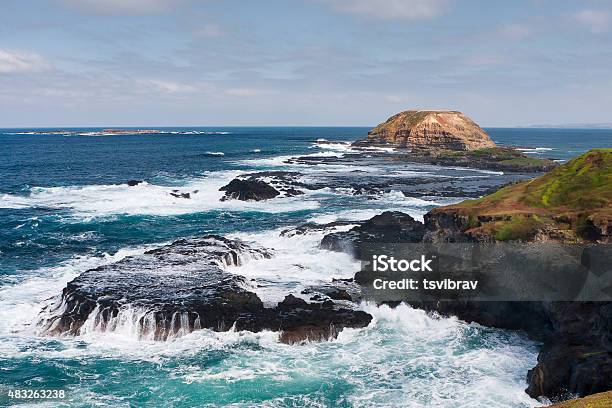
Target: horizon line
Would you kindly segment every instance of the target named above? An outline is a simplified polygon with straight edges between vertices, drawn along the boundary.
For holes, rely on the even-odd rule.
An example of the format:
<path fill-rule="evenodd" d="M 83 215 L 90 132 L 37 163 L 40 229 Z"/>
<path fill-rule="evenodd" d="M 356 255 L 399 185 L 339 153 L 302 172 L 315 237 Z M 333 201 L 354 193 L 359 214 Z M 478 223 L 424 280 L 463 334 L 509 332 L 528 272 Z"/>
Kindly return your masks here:
<path fill-rule="evenodd" d="M 80 126 L 76 125 L 62 126 L 18 126 L 0 127 L 0 129 L 12 130 L 17 129 L 55 129 L 59 130 L 64 129 L 127 129 L 152 130 L 166 128 L 369 128 L 373 128 L 377 125 L 302 125 L 288 124 L 286 125 L 164 125 L 160 126 L 150 125 L 86 125 Z M 612 125 L 605 123 L 599 124 L 595 123 L 591 124 L 582 124 L 578 123 L 574 124 L 568 123 L 569 124 L 556 125 L 552 124 L 548 125 L 495 125 L 491 126 L 483 125 L 478 125 L 482 128 L 487 129 L 571 129 L 598 130 L 612 130 Z"/>

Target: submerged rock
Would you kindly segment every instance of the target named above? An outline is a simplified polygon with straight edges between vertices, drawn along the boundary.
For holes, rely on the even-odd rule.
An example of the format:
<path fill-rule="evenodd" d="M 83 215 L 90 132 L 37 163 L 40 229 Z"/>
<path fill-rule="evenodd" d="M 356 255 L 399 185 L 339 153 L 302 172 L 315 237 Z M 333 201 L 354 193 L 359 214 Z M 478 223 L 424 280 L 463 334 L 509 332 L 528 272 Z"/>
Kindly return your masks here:
<path fill-rule="evenodd" d="M 187 192 L 188 193 L 183 193 L 176 191 L 172 192 L 170 192 L 170 195 L 176 198 L 181 198 L 190 199 L 191 197 L 191 193 Z"/>
<path fill-rule="evenodd" d="M 226 331 L 231 329 L 256 331 L 267 330 L 282 331 L 282 341 L 292 342 L 309 339 L 314 340 L 333 337 L 344 327 L 363 327 L 369 324 L 371 316 L 364 312 L 329 304 L 312 304 L 287 298 L 275 308 L 266 308 L 258 296 L 248 290 L 248 283 L 243 277 L 226 272 L 223 267 L 240 265 L 250 259 L 270 258 L 273 252 L 263 248 L 252 247 L 243 242 L 211 235 L 199 238 L 183 239 L 141 255 L 126 258 L 116 263 L 88 270 L 67 284 L 58 303 L 43 312 L 41 333 L 48 335 L 80 335 L 87 332 L 122 331 L 141 339 L 164 340 L 205 328 L 217 331 Z"/>

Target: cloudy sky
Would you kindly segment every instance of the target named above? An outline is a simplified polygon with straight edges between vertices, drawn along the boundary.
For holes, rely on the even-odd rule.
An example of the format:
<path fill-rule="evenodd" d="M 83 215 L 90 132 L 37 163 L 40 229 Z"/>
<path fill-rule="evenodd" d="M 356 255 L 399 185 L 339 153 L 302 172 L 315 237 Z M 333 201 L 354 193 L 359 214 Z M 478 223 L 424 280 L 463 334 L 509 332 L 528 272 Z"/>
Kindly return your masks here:
<path fill-rule="evenodd" d="M 43 126 L 299 125 L 374 125 L 393 113 L 410 108 L 442 108 L 462 110 L 484 126 L 612 122 L 612 0 L 565 1 L 561 0 L 492 1 L 488 0 L 241 0 L 3 0 L 0 6 L 0 127 Z"/>

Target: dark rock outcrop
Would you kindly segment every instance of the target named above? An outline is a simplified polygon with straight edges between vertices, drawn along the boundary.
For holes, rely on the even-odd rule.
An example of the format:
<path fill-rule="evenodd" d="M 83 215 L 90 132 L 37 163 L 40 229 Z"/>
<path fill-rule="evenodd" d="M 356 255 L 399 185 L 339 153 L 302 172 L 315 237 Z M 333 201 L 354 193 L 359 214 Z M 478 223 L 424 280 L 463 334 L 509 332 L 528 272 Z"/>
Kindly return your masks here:
<path fill-rule="evenodd" d="M 536 173 L 550 171 L 559 165 L 553 159 L 535 157 L 524 154 L 512 147 L 487 147 L 474 150 L 437 150 L 415 151 L 410 153 L 398 154 L 397 159 L 405 161 L 444 166 L 469 167 L 496 171 L 511 172 Z"/>
<path fill-rule="evenodd" d="M 353 297 L 346 288 L 347 284 L 344 282 L 332 282 L 332 284 L 316 286 L 317 287 L 308 288 L 302 291 L 302 294 L 307 294 L 314 295 L 309 299 L 318 301 L 328 299 L 334 300 L 349 301 L 354 301 Z"/>
<path fill-rule="evenodd" d="M 252 200 L 257 201 L 264 200 L 276 197 L 290 197 L 304 194 L 305 193 L 297 188 L 305 185 L 298 180 L 300 174 L 295 172 L 279 171 L 263 171 L 265 172 L 251 173 L 242 175 L 233 180 L 228 184 L 220 188 L 220 191 L 225 191 L 225 196 L 220 200 L 235 199 L 246 201 Z"/>
<path fill-rule="evenodd" d="M 224 266 L 240 265 L 249 259 L 269 258 L 272 254 L 268 249 L 251 247 L 243 242 L 212 235 L 199 238 L 183 239 L 141 255 L 126 258 L 116 263 L 88 270 L 67 284 L 58 303 L 43 312 L 41 333 L 48 335 L 79 335 L 87 331 L 103 331 L 130 330 L 139 338 L 163 340 L 205 328 L 220 331 L 232 329 L 257 331 L 266 330 L 282 331 L 281 340 L 288 342 L 304 340 L 317 340 L 334 337 L 343 327 L 363 327 L 369 324 L 371 316 L 364 312 L 338 306 L 331 302 L 311 303 L 290 296 L 273 308 L 266 308 L 258 296 L 246 289 L 249 283 L 243 278 L 225 271 Z"/>
<path fill-rule="evenodd" d="M 141 180 L 132 180 L 134 179 L 127 181 L 127 185 L 131 187 L 133 186 L 137 186 L 139 184 L 144 182 Z"/>
<path fill-rule="evenodd" d="M 273 198 L 279 195 L 280 192 L 265 182 L 257 180 L 246 180 L 234 179 L 228 184 L 220 188 L 220 191 L 225 191 L 225 195 L 221 200 L 236 199 L 244 201 L 259 201 Z"/>
<path fill-rule="evenodd" d="M 176 198 L 180 198 L 189 199 L 191 198 L 191 193 L 187 192 L 186 193 L 182 193 L 177 190 L 176 191 L 170 192 L 170 195 Z"/>
<path fill-rule="evenodd" d="M 328 234 L 321 241 L 320 248 L 329 250 L 348 253 L 361 260 L 359 248 L 361 244 L 366 244 L 391 243 L 395 244 L 400 243 L 415 243 L 421 241 L 425 232 L 425 228 L 423 224 L 415 220 L 409 215 L 397 211 L 391 212 L 387 211 L 368 220 L 346 232 L 339 232 Z"/>
<path fill-rule="evenodd" d="M 584 396 L 612 389 L 612 302 L 555 302 L 541 305 L 553 328 L 552 332 L 546 337 L 538 358 L 538 363 L 528 374 L 528 387 L 526 391 L 532 397 L 546 396 L 558 400 L 577 395 Z"/>

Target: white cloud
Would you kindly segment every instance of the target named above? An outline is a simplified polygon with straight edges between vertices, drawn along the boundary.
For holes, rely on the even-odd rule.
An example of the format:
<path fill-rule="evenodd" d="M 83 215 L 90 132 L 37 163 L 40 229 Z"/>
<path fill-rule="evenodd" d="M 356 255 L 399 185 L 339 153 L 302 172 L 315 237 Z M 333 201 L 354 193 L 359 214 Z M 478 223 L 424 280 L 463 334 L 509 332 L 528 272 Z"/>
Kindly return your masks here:
<path fill-rule="evenodd" d="M 594 33 L 601 33 L 605 32 L 610 28 L 611 18 L 610 13 L 605 11 L 589 9 L 585 9 L 573 15 L 574 20 L 583 25 L 587 27 Z"/>
<path fill-rule="evenodd" d="M 61 0 L 67 6 L 75 8 L 83 12 L 98 14 L 146 14 L 163 12 L 174 7 L 180 0 Z"/>
<path fill-rule="evenodd" d="M 389 20 L 398 19 L 430 19 L 436 17 L 445 12 L 449 5 L 449 0 L 380 0 L 376 1 L 372 0 L 322 0 L 331 5 L 335 10 L 369 17 Z"/>
<path fill-rule="evenodd" d="M 9 73 L 32 72 L 41 71 L 50 68 L 50 64 L 41 56 L 39 54 L 20 51 L 13 51 L 4 49 L 0 49 L 0 73 Z"/>

